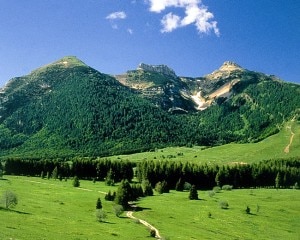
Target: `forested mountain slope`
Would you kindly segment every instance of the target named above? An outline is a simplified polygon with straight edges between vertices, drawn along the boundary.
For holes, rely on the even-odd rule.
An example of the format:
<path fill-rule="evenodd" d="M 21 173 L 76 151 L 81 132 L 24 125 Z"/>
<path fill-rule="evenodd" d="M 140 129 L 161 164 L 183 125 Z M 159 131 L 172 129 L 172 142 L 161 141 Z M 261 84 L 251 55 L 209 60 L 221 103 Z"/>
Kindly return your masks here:
<path fill-rule="evenodd" d="M 300 86 L 282 81 L 274 77 L 246 70 L 233 63 L 227 62 L 211 74 L 200 78 L 177 77 L 175 72 L 165 66 L 153 67 L 146 65 L 138 69 L 116 77 L 101 73 L 89 67 L 75 57 L 66 57 L 38 69 L 26 76 L 12 79 L 0 91 L 0 155 L 5 156 L 46 156 L 50 157 L 82 155 L 88 156 L 135 152 L 152 149 L 158 147 L 192 145 L 218 145 L 230 142 L 251 142 L 260 140 L 278 131 L 285 121 L 294 117 L 299 120 L 300 98 Z"/>

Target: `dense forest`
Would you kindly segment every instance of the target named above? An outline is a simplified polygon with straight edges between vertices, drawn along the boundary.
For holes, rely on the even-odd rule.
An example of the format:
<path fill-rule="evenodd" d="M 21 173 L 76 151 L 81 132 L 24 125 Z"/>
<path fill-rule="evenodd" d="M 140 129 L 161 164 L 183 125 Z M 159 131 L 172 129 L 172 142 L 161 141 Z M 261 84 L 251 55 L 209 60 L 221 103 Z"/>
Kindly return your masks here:
<path fill-rule="evenodd" d="M 285 122 L 295 117 L 299 120 L 300 104 L 300 86 L 284 82 L 263 74 L 247 71 L 239 73 L 239 81 L 234 85 L 230 98 L 218 97 L 210 107 L 202 111 L 194 111 L 183 114 L 178 114 L 166 111 L 149 100 L 133 89 L 123 85 L 113 77 L 99 72 L 87 66 L 77 59 L 69 57 L 37 70 L 26 76 L 13 79 L 0 91 L 0 156 L 5 159 L 9 156 L 49 158 L 82 156 L 105 156 L 117 154 L 138 152 L 170 146 L 189 146 L 196 145 L 213 146 L 233 142 L 253 142 L 261 140 L 279 131 Z M 213 86 L 223 83 L 222 80 L 215 82 Z M 235 72 L 229 80 L 237 77 Z M 69 65 L 64 65 L 67 59 Z"/>
<path fill-rule="evenodd" d="M 40 176 L 42 177 L 63 179 L 77 176 L 81 179 L 87 179 L 101 181 L 109 179 L 115 183 L 120 182 L 123 180 L 143 182 L 148 181 L 153 187 L 160 182 L 165 182 L 169 189 L 180 189 L 179 185 L 186 183 L 190 185 L 194 185 L 199 189 L 211 189 L 216 186 L 230 185 L 234 188 L 267 187 L 272 187 L 289 188 L 300 182 L 300 158 L 280 159 L 274 159 L 251 164 L 237 164 L 218 166 L 220 165 L 194 164 L 189 162 L 171 161 L 153 161 L 146 160 L 137 164 L 126 161 L 112 161 L 108 159 L 87 158 L 59 159 L 54 160 L 44 159 L 39 160 L 35 159 L 16 159 L 7 159 L 4 165 L 4 173 L 10 175 Z"/>

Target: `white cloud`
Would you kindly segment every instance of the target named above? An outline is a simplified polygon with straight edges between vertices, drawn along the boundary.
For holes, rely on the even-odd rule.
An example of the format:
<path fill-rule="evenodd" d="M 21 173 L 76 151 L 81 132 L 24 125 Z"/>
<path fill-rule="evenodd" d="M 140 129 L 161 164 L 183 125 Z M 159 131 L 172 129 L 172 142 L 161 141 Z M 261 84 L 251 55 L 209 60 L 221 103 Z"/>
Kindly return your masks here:
<path fill-rule="evenodd" d="M 172 7 L 183 8 L 185 11 L 185 16 L 181 17 L 170 12 L 163 16 L 161 23 L 163 27 L 161 31 L 164 32 L 171 32 L 176 29 L 180 27 L 184 27 L 191 24 L 194 24 L 200 34 L 203 33 L 207 34 L 213 31 L 218 37 L 220 33 L 217 26 L 217 22 L 212 20 L 214 17 L 213 13 L 209 12 L 207 7 L 202 4 L 202 0 L 149 0 L 148 2 L 150 5 L 150 11 L 152 12 L 159 13 L 163 11 L 167 8 Z"/>
<path fill-rule="evenodd" d="M 163 30 L 162 28 L 161 32 L 172 32 L 172 31 L 180 26 L 180 17 L 171 13 L 167 13 L 169 14 L 165 15 L 161 21 L 161 22 L 163 26 Z"/>
<path fill-rule="evenodd" d="M 105 18 L 111 20 L 121 19 L 125 19 L 127 16 L 125 12 L 121 11 L 117 12 L 114 12 L 110 14 Z"/>
<path fill-rule="evenodd" d="M 133 34 L 133 30 L 130 28 L 128 28 L 127 31 L 131 36 Z"/>

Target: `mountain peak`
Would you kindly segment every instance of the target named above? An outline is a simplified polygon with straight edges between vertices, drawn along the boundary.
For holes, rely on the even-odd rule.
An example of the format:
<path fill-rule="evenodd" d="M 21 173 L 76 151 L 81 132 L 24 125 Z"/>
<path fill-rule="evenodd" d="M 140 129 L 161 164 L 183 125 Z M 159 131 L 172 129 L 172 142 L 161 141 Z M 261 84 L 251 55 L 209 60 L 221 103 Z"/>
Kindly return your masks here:
<path fill-rule="evenodd" d="M 221 67 L 218 69 L 221 71 L 230 71 L 239 70 L 243 70 L 243 68 L 239 65 L 234 62 L 230 61 L 225 61 Z"/>
<path fill-rule="evenodd" d="M 166 75 L 173 77 L 177 77 L 177 76 L 174 70 L 170 68 L 166 65 L 151 65 L 143 63 L 140 63 L 137 69 L 138 70 L 142 70 L 152 72 L 154 72 Z"/>
<path fill-rule="evenodd" d="M 38 73 L 46 70 L 50 68 L 55 66 L 58 67 L 63 68 L 74 67 L 83 66 L 87 66 L 87 65 L 75 56 L 66 56 L 54 62 L 43 66 L 33 71 L 34 72 Z"/>

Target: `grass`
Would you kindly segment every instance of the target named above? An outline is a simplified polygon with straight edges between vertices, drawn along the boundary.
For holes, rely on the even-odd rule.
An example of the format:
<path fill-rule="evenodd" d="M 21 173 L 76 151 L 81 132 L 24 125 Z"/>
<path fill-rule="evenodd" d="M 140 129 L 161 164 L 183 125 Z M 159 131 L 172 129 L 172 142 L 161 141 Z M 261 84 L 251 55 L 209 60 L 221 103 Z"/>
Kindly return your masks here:
<path fill-rule="evenodd" d="M 253 189 L 252 190 L 243 190 L 223 191 L 217 194 L 213 197 L 209 197 L 207 191 L 198 191 L 201 200 L 195 201 L 188 200 L 188 192 L 176 192 L 172 191 L 168 194 L 159 195 L 142 199 L 138 204 L 151 210 L 136 213 L 135 215 L 150 222 L 160 230 L 160 234 L 170 239 L 265 239 L 299 239 L 300 230 L 300 204 L 299 199 L 300 195 L 300 191 L 296 190 Z M 230 204 L 228 209 L 221 209 L 220 204 L 221 201 L 226 201 Z M 248 205 L 251 210 L 251 214 L 246 214 L 246 208 Z"/>
<path fill-rule="evenodd" d="M 156 195 L 152 197 L 143 198 L 136 203 L 144 210 L 134 213 L 135 216 L 147 221 L 159 229 L 161 235 L 171 240 L 178 239 L 298 239 L 300 226 L 300 191 L 296 190 L 254 189 L 244 189 L 240 190 L 223 191 L 210 198 L 207 191 L 198 191 L 200 200 L 188 201 L 188 192 L 178 192 L 172 191 L 168 194 Z M 45 239 L 49 240 L 56 239 L 77 240 L 110 239 L 151 239 L 149 232 L 145 227 L 128 218 L 123 214 L 120 219 L 115 216 L 112 209 L 113 204 L 104 200 L 104 192 L 117 190 L 116 187 L 105 186 L 103 182 L 81 181 L 81 188 L 74 188 L 71 181 L 48 180 L 37 178 L 10 176 L 5 180 L 0 180 L 0 194 L 7 189 L 12 190 L 18 195 L 19 203 L 13 210 L 0 209 L 0 239 L 6 240 L 13 239 L 27 240 L 32 239 Z M 103 208 L 107 215 L 106 223 L 96 222 L 95 213 L 96 200 L 99 196 L 102 201 Z M 228 201 L 229 209 L 225 210 L 220 208 L 220 201 Z M 245 214 L 246 206 L 249 206 L 252 214 Z"/>
<path fill-rule="evenodd" d="M 0 195 L 5 190 L 9 189 L 17 194 L 19 202 L 17 206 L 11 210 L 0 209 L 0 240 L 6 240 L 15 239 L 21 240 L 44 239 L 50 240 L 63 239 L 69 240 L 124 239 L 147 239 L 149 233 L 147 229 L 142 227 L 137 227 L 137 225 L 133 220 L 125 218 L 117 218 L 112 210 L 113 204 L 104 200 L 104 194 L 97 192 L 100 191 L 106 192 L 109 188 L 102 183 L 93 183 L 90 181 L 81 181 L 81 188 L 73 188 L 71 179 L 66 182 L 57 180 L 49 180 L 37 178 L 18 177 L 8 176 L 6 180 L 0 180 Z M 100 223 L 96 221 L 95 212 L 96 201 L 99 196 L 102 201 L 103 209 L 107 214 L 107 218 L 105 223 Z"/>
<path fill-rule="evenodd" d="M 258 143 L 237 144 L 235 143 L 209 148 L 202 147 L 198 146 L 190 148 L 184 147 L 173 147 L 161 149 L 151 152 L 147 152 L 128 155 L 122 155 L 110 157 L 110 159 L 127 159 L 134 162 L 137 162 L 145 160 L 164 160 L 162 159 L 186 161 L 195 163 L 222 164 L 228 164 L 236 162 L 240 162 L 251 163 L 271 159 L 281 158 L 300 157 L 300 122 L 290 121 L 282 129 L 279 133 L 269 137 Z M 290 141 L 291 135 L 291 129 L 295 134 L 288 153 L 285 153 L 284 150 Z"/>

